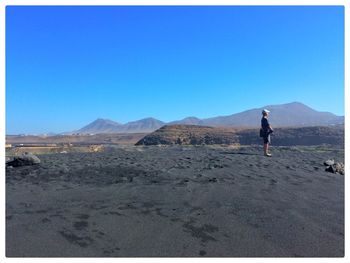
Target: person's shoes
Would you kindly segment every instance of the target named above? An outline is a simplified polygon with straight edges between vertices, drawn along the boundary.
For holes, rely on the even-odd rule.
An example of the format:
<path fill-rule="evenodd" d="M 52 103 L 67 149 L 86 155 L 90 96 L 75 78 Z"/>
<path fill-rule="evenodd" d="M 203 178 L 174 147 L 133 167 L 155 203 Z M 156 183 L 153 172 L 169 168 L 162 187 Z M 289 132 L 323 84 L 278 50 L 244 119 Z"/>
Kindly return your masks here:
<path fill-rule="evenodd" d="M 266 153 L 265 156 L 269 157 L 273 156 L 269 153 Z"/>

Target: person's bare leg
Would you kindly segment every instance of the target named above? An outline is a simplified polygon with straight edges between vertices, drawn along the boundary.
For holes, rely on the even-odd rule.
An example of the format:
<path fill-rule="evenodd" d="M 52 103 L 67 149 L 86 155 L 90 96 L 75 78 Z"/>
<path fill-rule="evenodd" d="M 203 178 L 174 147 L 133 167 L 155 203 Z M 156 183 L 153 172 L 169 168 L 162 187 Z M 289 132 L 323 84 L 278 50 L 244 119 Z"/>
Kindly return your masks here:
<path fill-rule="evenodd" d="M 269 144 L 269 143 L 266 144 L 266 149 L 265 154 L 266 156 L 270 156 L 272 155 L 268 152 Z"/>
<path fill-rule="evenodd" d="M 268 143 L 264 143 L 264 154 L 265 156 L 269 156 L 270 158 L 271 154 L 268 153 L 269 144 Z"/>

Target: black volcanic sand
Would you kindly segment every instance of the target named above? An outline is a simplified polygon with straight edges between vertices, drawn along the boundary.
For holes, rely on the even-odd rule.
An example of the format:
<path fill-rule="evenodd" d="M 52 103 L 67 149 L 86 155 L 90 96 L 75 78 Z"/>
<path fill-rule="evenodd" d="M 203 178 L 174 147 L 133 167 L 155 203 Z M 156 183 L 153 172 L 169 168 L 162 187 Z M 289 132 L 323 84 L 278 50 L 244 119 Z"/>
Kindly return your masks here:
<path fill-rule="evenodd" d="M 330 157 L 343 163 L 344 153 L 343 149 L 313 147 L 295 148 L 286 147 L 272 148 L 273 158 L 262 157 L 262 148 L 252 147 L 236 149 L 225 147 L 186 147 L 182 146 L 160 147 L 119 147 L 102 153 L 77 153 L 40 155 L 41 165 L 6 169 L 6 254 L 10 257 L 128 257 L 135 256 L 202 257 L 344 257 L 344 175 L 325 172 L 323 162 Z"/>

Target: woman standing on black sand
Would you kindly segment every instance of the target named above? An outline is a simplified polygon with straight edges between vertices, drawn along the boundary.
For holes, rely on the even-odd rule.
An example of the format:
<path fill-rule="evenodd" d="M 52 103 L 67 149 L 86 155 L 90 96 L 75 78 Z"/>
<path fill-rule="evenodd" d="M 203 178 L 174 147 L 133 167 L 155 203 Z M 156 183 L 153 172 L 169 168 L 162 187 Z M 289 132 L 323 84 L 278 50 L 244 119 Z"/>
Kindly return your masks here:
<path fill-rule="evenodd" d="M 268 116 L 270 111 L 266 109 L 265 108 L 262 112 L 263 118 L 262 116 L 261 123 L 261 137 L 263 138 L 264 146 L 264 155 L 270 157 L 272 156 L 268 151 L 270 140 L 270 135 L 273 131 L 273 130 L 268 121 Z"/>

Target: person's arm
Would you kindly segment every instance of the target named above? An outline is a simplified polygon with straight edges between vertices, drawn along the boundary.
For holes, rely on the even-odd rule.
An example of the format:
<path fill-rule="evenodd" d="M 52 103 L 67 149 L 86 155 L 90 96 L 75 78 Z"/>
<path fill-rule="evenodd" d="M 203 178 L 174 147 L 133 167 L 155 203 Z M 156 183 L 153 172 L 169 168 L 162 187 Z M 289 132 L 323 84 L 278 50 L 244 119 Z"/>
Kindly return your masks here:
<path fill-rule="evenodd" d="M 271 132 L 273 132 L 273 130 L 270 124 L 269 123 L 268 119 L 267 122 L 268 130 Z"/>

